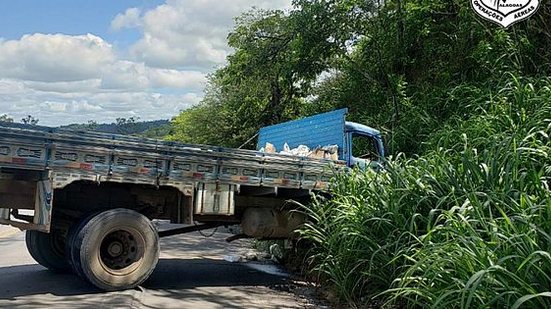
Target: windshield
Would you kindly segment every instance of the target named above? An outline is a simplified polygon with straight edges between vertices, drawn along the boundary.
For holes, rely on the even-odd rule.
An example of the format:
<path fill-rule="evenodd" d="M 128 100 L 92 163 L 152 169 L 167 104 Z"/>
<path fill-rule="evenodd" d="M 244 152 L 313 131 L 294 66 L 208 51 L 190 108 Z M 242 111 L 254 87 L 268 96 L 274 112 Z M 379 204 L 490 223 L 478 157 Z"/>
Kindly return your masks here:
<path fill-rule="evenodd" d="M 352 156 L 355 158 L 368 160 L 375 161 L 379 159 L 379 154 L 376 141 L 374 138 L 361 135 L 357 134 L 352 134 Z"/>

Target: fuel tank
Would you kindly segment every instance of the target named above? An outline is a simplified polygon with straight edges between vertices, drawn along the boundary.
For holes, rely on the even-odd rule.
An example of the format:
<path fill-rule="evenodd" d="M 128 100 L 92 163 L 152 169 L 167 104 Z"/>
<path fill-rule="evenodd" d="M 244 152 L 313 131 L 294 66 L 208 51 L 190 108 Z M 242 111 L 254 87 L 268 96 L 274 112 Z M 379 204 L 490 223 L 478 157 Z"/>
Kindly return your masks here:
<path fill-rule="evenodd" d="M 260 239 L 279 239 L 292 238 L 295 230 L 303 224 L 306 218 L 303 214 L 296 212 L 284 211 L 268 208 L 247 208 L 244 213 L 241 222 L 242 232 L 248 236 Z"/>

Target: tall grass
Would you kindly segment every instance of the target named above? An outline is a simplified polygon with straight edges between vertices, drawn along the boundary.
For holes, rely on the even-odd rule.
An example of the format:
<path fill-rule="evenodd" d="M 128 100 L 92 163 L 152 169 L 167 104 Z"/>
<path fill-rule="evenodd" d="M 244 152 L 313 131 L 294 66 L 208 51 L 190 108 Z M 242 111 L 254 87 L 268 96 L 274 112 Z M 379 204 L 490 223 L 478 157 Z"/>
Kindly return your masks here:
<path fill-rule="evenodd" d="M 547 80 L 535 86 L 525 81 L 513 80 L 491 96 L 483 106 L 479 105 L 474 116 L 465 122 L 457 122 L 444 129 L 432 143 L 433 150 L 415 160 L 399 157 L 390 161 L 385 172 L 358 171 L 336 176 L 330 199 L 319 197 L 306 210 L 313 220 L 301 230 L 302 237 L 315 243 L 308 256 L 312 269 L 331 285 L 341 300 L 351 306 L 374 305 L 445 308 L 516 307 L 551 307 L 551 195 L 549 189 L 551 182 L 551 83 Z"/>

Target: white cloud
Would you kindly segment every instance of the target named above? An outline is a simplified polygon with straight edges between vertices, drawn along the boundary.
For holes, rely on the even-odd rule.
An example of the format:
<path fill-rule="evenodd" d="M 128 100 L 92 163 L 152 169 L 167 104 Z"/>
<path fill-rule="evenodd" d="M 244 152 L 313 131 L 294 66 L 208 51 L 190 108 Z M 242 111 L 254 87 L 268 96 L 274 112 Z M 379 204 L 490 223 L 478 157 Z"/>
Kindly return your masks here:
<path fill-rule="evenodd" d="M 146 75 L 146 69 L 144 63 L 137 63 L 126 61 L 120 61 L 106 69 L 102 78 L 102 82 L 101 87 L 105 89 L 125 89 L 140 90 L 147 89 L 150 84 Z"/>
<path fill-rule="evenodd" d="M 111 23 L 111 28 L 115 30 L 120 30 L 126 28 L 134 28 L 140 26 L 141 22 L 140 18 L 141 13 L 140 9 L 136 8 L 128 8 L 124 13 L 120 13 L 115 17 Z"/>
<path fill-rule="evenodd" d="M 183 71 L 167 69 L 160 69 L 147 67 L 144 63 L 139 63 L 128 61 L 118 61 L 106 69 L 102 78 L 101 88 L 106 89 L 123 89 L 144 90 L 152 88 L 175 88 L 186 89 L 190 91 L 201 91 L 206 83 L 206 79 L 205 74 L 197 71 Z"/>
<path fill-rule="evenodd" d="M 175 69 L 185 67 L 199 67 L 205 70 L 210 70 L 215 66 L 223 64 L 230 51 L 226 43 L 227 36 L 233 25 L 234 18 L 253 7 L 270 9 L 290 9 L 290 0 L 278 0 L 272 1 L 260 0 L 239 0 L 229 1 L 207 0 L 167 0 L 166 3 L 142 14 L 139 21 L 135 20 L 136 15 L 127 12 L 114 20 L 113 28 L 119 28 L 123 25 L 140 26 L 143 32 L 143 37 L 131 47 L 130 52 L 137 60 L 142 61 L 151 66 Z"/>
<path fill-rule="evenodd" d="M 102 107 L 97 105 L 91 104 L 86 100 L 76 101 L 78 100 L 74 100 L 70 102 L 56 102 L 46 101 L 41 107 L 41 111 L 62 112 L 76 113 L 97 112 L 102 111 Z"/>
<path fill-rule="evenodd" d="M 91 34 L 76 36 L 72 36 L 60 34 L 38 34 L 26 35 L 19 40 L 4 41 L 0 43 L 0 78 L 14 78 L 31 81 L 58 82 L 76 81 L 101 77 L 101 68 L 114 61 L 115 57 L 111 45 L 100 38 Z"/>
<path fill-rule="evenodd" d="M 96 91 L 101 85 L 101 78 L 91 79 L 77 81 L 67 82 L 45 82 L 25 81 L 24 84 L 27 88 L 45 92 L 64 93 L 92 92 Z M 0 89 L 0 94 L 4 92 Z"/>
<path fill-rule="evenodd" d="M 207 80 L 205 74 L 197 71 L 182 71 L 166 69 L 148 69 L 148 76 L 150 80 L 151 86 L 155 88 L 182 88 L 196 90 L 202 90 L 206 84 Z"/>
<path fill-rule="evenodd" d="M 47 110 L 54 112 L 63 112 L 67 111 L 67 109 L 68 103 L 62 102 L 55 102 L 48 101 L 44 102 L 44 106 L 45 106 Z"/>
<path fill-rule="evenodd" d="M 116 30 L 134 28 L 141 32 L 141 38 L 125 50 L 116 51 L 111 43 L 94 34 L 75 35 L 38 33 L 26 35 L 17 40 L 0 39 L 0 114 L 7 114 L 18 120 L 29 114 L 40 119 L 40 124 L 56 126 L 64 124 L 94 120 L 100 122 L 111 122 L 120 117 L 136 116 L 143 120 L 168 119 L 201 100 L 207 74 L 215 67 L 223 64 L 230 51 L 226 43 L 227 36 L 233 25 L 233 18 L 255 6 L 261 8 L 290 8 L 290 0 L 239 0 L 227 1 L 205 0 L 168 0 L 164 3 L 149 10 L 130 8 L 115 17 L 111 23 L 111 29 Z"/>
<path fill-rule="evenodd" d="M 143 120 L 169 119 L 177 115 L 180 111 L 198 103 L 201 99 L 201 95 L 197 93 L 167 94 L 151 91 L 134 92 L 124 91 L 82 92 L 61 93 L 51 92 L 46 92 L 30 88 L 22 81 L 0 79 L 0 114 L 7 114 L 13 117 L 16 121 L 29 114 L 41 120 L 39 124 L 54 126 L 72 123 L 84 123 L 91 119 L 100 122 L 114 122 L 116 118 L 136 116 Z"/>
<path fill-rule="evenodd" d="M 93 91 L 95 89 L 116 89 L 141 91 L 153 88 L 162 88 L 166 87 L 179 88 L 196 91 L 203 88 L 205 81 L 205 75 L 197 71 L 182 71 L 170 69 L 160 69 L 147 67 L 144 62 L 136 62 L 124 60 L 118 60 L 110 44 L 98 37 L 90 34 L 82 36 L 71 36 L 59 34 L 53 35 L 36 34 L 24 36 L 19 40 L 0 42 L 0 78 L 7 78 L 25 80 L 27 86 L 40 91 L 59 92 Z"/>

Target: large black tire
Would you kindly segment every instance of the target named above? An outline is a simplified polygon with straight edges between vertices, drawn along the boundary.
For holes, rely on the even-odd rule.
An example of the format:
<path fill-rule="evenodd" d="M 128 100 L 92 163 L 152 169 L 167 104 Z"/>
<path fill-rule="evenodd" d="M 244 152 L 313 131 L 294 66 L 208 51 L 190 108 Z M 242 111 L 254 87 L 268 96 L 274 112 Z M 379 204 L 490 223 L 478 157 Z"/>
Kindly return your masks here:
<path fill-rule="evenodd" d="M 82 229 L 90 220 L 101 212 L 93 212 L 87 216 L 75 222 L 70 228 L 68 232 L 66 246 L 66 258 L 73 272 L 82 278 L 86 279 L 83 272 L 80 262 L 72 262 L 76 261 L 75 256 L 80 250 L 74 250 L 75 246 L 75 240 L 78 234 Z"/>
<path fill-rule="evenodd" d="M 112 209 L 83 220 L 76 228 L 71 240 L 69 257 L 74 271 L 100 289 L 109 291 L 129 289 L 137 286 L 147 279 L 153 271 L 158 261 L 160 249 L 158 233 L 148 218 L 134 211 L 127 209 Z"/>
<path fill-rule="evenodd" d="M 52 229 L 50 233 L 45 233 L 34 230 L 26 230 L 26 244 L 28 251 L 35 261 L 41 265 L 51 270 L 61 272 L 67 271 L 71 269 L 65 254 L 65 241 L 59 231 Z"/>

